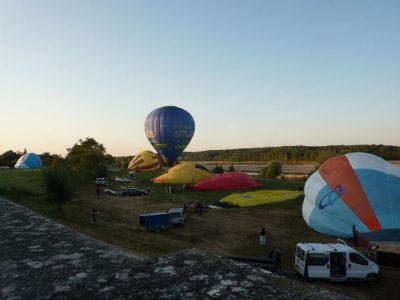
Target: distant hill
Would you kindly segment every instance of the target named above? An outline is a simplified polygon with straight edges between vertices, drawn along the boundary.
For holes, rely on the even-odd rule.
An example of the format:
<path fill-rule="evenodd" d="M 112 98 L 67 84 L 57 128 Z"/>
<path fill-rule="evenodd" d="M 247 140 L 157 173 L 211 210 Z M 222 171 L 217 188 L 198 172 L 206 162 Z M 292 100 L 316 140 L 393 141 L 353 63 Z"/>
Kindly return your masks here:
<path fill-rule="evenodd" d="M 182 160 L 193 161 L 221 161 L 242 162 L 247 161 L 258 162 L 262 162 L 274 160 L 278 160 L 282 162 L 321 162 L 331 157 L 341 154 L 352 152 L 364 152 L 374 154 L 381 157 L 386 160 L 400 160 L 400 146 L 378 145 L 330 145 L 328 146 L 286 146 L 274 147 L 252 148 L 233 149 L 221 150 L 211 150 L 195 152 L 184 152 L 182 156 Z"/>

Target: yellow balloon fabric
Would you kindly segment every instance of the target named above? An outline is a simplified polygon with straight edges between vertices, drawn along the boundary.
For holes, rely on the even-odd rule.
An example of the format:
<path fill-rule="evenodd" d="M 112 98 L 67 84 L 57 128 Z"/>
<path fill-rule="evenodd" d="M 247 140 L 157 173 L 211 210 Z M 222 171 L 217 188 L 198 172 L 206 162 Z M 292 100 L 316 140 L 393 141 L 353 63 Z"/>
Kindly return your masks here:
<path fill-rule="evenodd" d="M 273 203 L 291 200 L 303 194 L 303 192 L 299 191 L 277 190 L 258 190 L 260 191 L 241 193 L 237 193 L 231 194 L 220 200 L 226 202 L 227 202 L 241 206 L 253 206 Z"/>
<path fill-rule="evenodd" d="M 150 151 L 146 150 L 142 151 L 135 156 L 130 163 L 127 170 L 152 171 L 156 171 L 160 169 L 161 168 L 161 164 L 156 154 Z"/>
<path fill-rule="evenodd" d="M 181 184 L 193 184 L 197 183 L 206 178 L 209 178 L 214 176 L 208 169 L 201 165 L 197 164 L 193 162 L 184 162 L 173 167 L 164 173 L 157 177 L 153 179 L 153 183 Z"/>

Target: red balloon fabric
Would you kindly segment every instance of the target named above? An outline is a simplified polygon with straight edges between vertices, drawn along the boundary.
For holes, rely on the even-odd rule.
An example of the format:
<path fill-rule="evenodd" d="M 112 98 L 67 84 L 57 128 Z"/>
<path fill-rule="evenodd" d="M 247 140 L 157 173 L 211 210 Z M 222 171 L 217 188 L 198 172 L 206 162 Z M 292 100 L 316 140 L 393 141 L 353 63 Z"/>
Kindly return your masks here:
<path fill-rule="evenodd" d="M 253 178 L 248 175 L 241 172 L 230 172 L 226 173 L 220 174 L 210 178 L 205 179 L 190 188 L 190 190 L 220 190 L 241 189 L 246 189 L 258 187 L 260 185 Z"/>

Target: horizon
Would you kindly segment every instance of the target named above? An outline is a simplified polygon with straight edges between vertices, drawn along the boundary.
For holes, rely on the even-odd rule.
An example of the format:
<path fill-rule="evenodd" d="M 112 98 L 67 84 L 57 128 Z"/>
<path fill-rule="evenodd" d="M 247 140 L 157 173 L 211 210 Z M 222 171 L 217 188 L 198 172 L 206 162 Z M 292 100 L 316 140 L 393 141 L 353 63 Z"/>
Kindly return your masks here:
<path fill-rule="evenodd" d="M 302 145 L 317 147 L 332 145 L 400 145 L 400 136 L 394 132 L 400 125 L 400 38 L 398 34 L 400 2 L 395 0 L 380 2 L 365 0 L 323 2 L 315 0 L 297 1 L 207 1 L 155 0 L 150 2 L 132 1 L 106 2 L 53 1 L 41 0 L 33 2 L 22 0 L 0 2 L 0 101 L 3 109 L 0 118 L 0 153 L 10 150 L 40 153 L 48 152 L 65 156 L 68 148 L 86 137 L 93 137 L 114 156 L 132 156 L 142 150 L 155 151 L 148 141 L 144 131 L 144 122 L 149 113 L 158 107 L 172 105 L 185 109 L 193 116 L 196 126 L 194 137 L 184 152 L 231 149 L 275 147 Z"/>
<path fill-rule="evenodd" d="M 264 146 L 247 148 L 247 147 L 238 148 L 216 149 L 210 149 L 195 151 L 189 151 L 185 150 L 182 154 L 187 153 L 203 152 L 212 151 L 221 151 L 240 150 L 247 149 L 270 148 L 293 147 L 312 147 L 316 148 L 331 147 L 350 146 L 348 147 L 355 146 L 372 146 L 395 147 L 400 147 L 400 146 L 395 145 L 373 144 L 338 144 L 334 145 L 319 145 L 315 146 L 307 145 L 293 145 L 271 146 Z M 143 149 L 138 152 L 133 154 L 123 155 L 114 155 L 108 152 L 106 147 L 106 153 L 111 155 L 114 157 L 126 157 L 133 156 L 137 155 L 140 151 L 144 150 L 148 150 L 152 152 L 157 153 L 155 149 Z M 48 151 L 40 152 L 29 151 L 29 149 L 26 149 L 27 153 L 32 153 L 40 155 L 47 152 L 52 155 L 59 155 L 65 158 L 67 152 L 63 155 L 59 153 L 53 153 Z M 9 149 L 3 152 L 0 152 L 0 156 L 1 155 L 8 151 L 13 151 L 18 154 L 22 154 L 25 149 L 22 151 L 13 149 Z M 95 140 L 101 144 L 96 138 Z"/>

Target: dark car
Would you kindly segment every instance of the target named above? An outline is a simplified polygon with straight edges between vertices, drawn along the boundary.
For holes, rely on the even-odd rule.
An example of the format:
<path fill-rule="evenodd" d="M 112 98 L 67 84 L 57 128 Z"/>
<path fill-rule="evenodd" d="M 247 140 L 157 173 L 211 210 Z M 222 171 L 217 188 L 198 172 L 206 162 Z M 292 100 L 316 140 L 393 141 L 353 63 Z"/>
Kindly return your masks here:
<path fill-rule="evenodd" d="M 136 188 L 123 188 L 121 192 L 121 195 L 124 196 L 140 196 L 147 195 L 150 193 L 146 190 L 144 190 Z"/>

